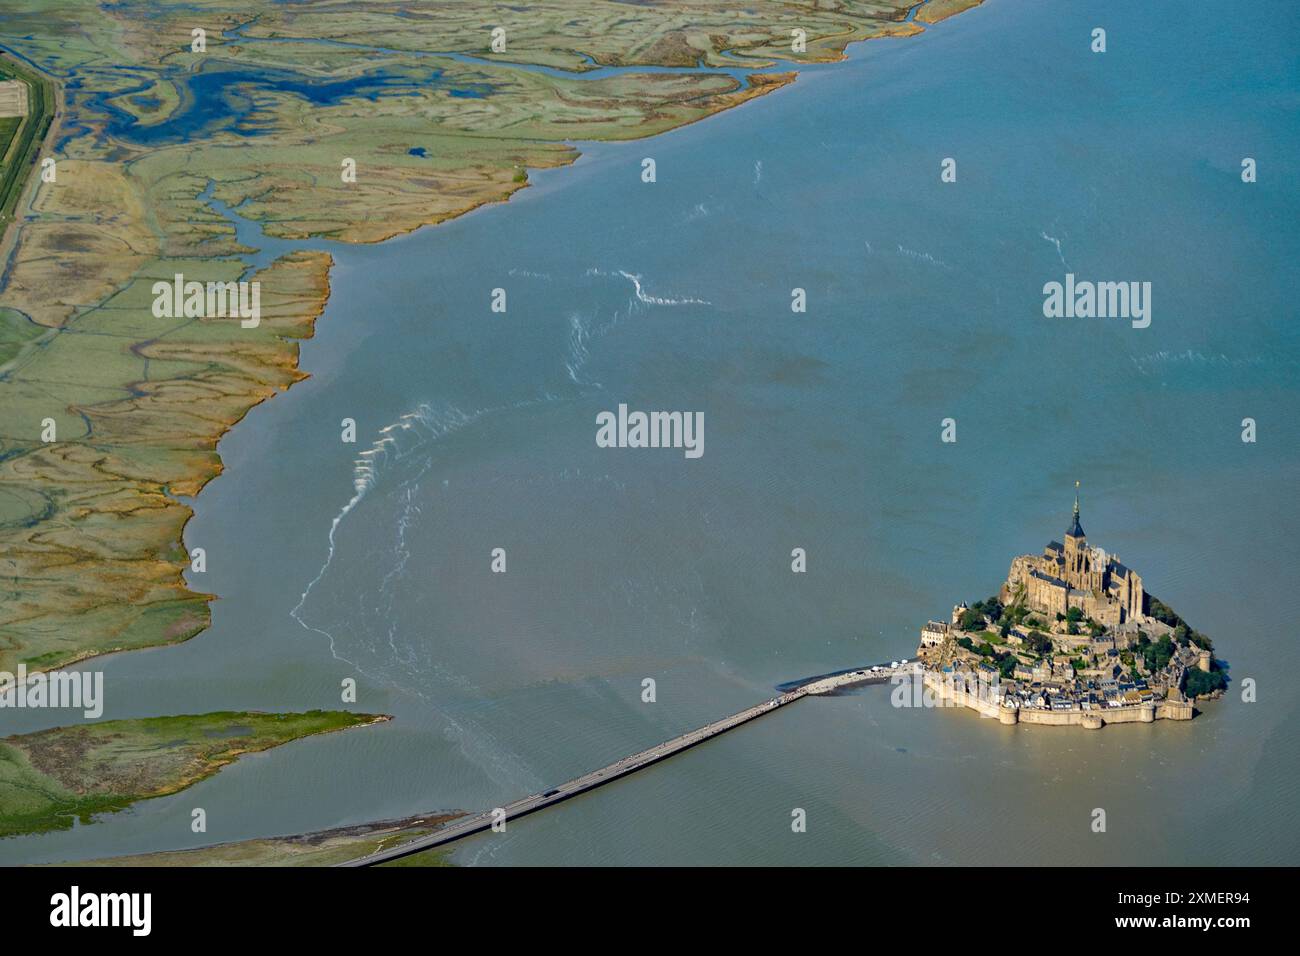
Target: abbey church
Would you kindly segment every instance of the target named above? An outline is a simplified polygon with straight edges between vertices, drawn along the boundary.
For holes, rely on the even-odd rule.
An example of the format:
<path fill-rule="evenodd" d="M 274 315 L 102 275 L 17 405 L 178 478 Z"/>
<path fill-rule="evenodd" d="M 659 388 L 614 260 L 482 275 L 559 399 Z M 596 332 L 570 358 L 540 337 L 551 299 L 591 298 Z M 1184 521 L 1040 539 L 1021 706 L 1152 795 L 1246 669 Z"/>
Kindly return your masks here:
<path fill-rule="evenodd" d="M 1022 596 L 1029 609 L 1052 616 L 1068 613 L 1069 608 L 1078 606 L 1085 616 L 1112 628 L 1131 621 L 1140 622 L 1146 618 L 1147 600 L 1141 577 L 1102 549 L 1089 546 L 1081 524 L 1076 482 L 1076 496 L 1071 524 L 1064 535 L 1064 544 L 1052 540 L 1041 555 L 1023 555 L 1015 558 L 999 598 L 1003 604 L 1009 605 Z"/>

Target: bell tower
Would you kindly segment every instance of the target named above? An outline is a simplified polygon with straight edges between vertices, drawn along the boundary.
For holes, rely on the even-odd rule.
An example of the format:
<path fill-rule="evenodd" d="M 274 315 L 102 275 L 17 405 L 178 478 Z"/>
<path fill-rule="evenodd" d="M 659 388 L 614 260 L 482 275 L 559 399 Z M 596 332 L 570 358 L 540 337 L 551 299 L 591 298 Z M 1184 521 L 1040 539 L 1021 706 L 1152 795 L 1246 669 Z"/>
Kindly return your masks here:
<path fill-rule="evenodd" d="M 1076 493 L 1071 524 L 1067 530 L 1064 541 L 1065 578 L 1067 584 L 1076 589 L 1084 590 L 1089 589 L 1090 556 L 1085 533 L 1080 524 L 1079 490 L 1079 482 L 1076 480 Z"/>

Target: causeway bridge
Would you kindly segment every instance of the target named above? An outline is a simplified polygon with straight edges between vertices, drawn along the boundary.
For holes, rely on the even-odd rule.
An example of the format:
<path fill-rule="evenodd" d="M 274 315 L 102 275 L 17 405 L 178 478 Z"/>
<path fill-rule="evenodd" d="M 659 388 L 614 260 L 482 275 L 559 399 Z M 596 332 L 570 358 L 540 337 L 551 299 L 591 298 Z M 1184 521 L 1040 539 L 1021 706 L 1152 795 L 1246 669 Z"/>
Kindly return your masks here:
<path fill-rule="evenodd" d="M 661 761 L 806 697 L 831 693 L 845 687 L 884 682 L 919 665 L 904 661 L 859 668 L 781 685 L 781 694 L 766 701 L 688 732 L 540 793 L 531 794 L 504 806 L 453 820 L 430 834 L 339 864 L 346 867 L 370 866 L 445 845 L 474 834 L 489 830 L 496 820 L 511 821 L 594 789 Z"/>

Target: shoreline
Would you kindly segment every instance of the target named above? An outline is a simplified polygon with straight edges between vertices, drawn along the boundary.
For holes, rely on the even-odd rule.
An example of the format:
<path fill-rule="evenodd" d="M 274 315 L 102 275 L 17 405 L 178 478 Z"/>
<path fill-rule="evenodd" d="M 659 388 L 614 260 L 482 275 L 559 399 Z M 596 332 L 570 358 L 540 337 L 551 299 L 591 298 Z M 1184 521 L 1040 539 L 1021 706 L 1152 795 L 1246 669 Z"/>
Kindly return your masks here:
<path fill-rule="evenodd" d="M 985 0 L 928 0 L 923 9 L 918 11 L 915 18 L 917 22 L 929 25 L 933 25 L 982 5 Z"/>
<path fill-rule="evenodd" d="M 756 74 L 747 78 L 749 84 L 719 95 L 719 98 L 730 97 L 735 99 L 709 112 L 666 129 L 644 132 L 618 139 L 593 140 L 585 141 L 606 144 L 633 143 L 666 135 L 711 119 L 793 84 L 798 76 L 797 72 Z M 510 188 L 500 197 L 482 199 L 463 209 L 409 226 L 395 227 L 392 231 L 379 236 L 353 239 L 341 238 L 329 240 L 351 246 L 375 245 L 411 235 L 423 229 L 434 227 L 463 218 L 479 210 L 509 203 L 514 196 L 534 185 L 529 177 L 520 182 L 510 184 Z M 565 141 L 572 154 L 551 164 L 523 167 L 525 175 L 531 169 L 542 171 L 560 170 L 575 165 L 585 154 L 574 144 L 581 141 Z M 311 234 L 283 237 L 304 242 L 323 237 Z"/>
<path fill-rule="evenodd" d="M 144 498 L 159 494 L 170 507 L 180 509 L 176 538 L 153 544 L 154 559 L 171 565 L 171 573 L 149 581 L 172 592 L 172 600 L 190 607 L 164 629 L 138 643 L 128 640 L 105 647 L 83 647 L 69 654 L 48 653 L 23 660 L 34 673 L 82 663 L 93 658 L 139 649 L 177 645 L 201 634 L 211 626 L 210 603 L 220 595 L 193 590 L 185 577 L 189 559 L 183 535 L 196 510 L 196 499 L 206 485 L 226 470 L 219 451 L 220 441 L 256 407 L 274 395 L 311 376 L 301 367 L 296 339 L 314 338 L 316 322 L 329 304 L 334 256 L 321 250 L 294 250 L 270 262 L 257 276 L 284 266 L 294 256 L 323 257 L 321 273 L 303 293 L 303 300 L 292 320 L 291 334 L 276 333 L 277 346 L 265 374 L 256 375 L 257 388 L 243 395 L 244 406 L 228 418 L 212 418 L 214 425 L 207 435 L 194 435 L 193 448 L 206 454 L 181 477 L 157 482 L 135 479 Z M 793 84 L 801 71 L 750 74 L 735 89 L 706 96 L 704 113 L 674 125 L 590 142 L 613 143 L 644 140 L 700 122 Z M 405 223 L 385 228 L 382 234 L 332 240 L 352 245 L 375 244 L 410 235 L 420 229 L 463 217 L 483 207 L 506 202 L 517 192 L 532 185 L 526 169 L 558 169 L 575 164 L 584 154 L 572 141 L 555 141 L 568 151 L 552 165 L 525 167 L 525 180 L 514 184 L 498 197 L 485 198 L 464 208 L 442 213 L 413 224 Z M 911 22 L 928 0 L 911 7 L 907 16 L 881 33 L 856 40 L 846 33 L 837 58 L 814 61 L 832 64 L 849 60 L 848 45 L 870 39 L 911 38 L 925 31 Z M 145 392 L 157 383 L 137 380 L 130 386 L 135 394 Z M 161 339 L 151 339 L 137 345 L 141 357 Z M 83 612 L 121 605 L 121 601 L 88 605 Z M 52 80 L 61 105 L 64 84 Z M 39 620 L 45 613 L 40 612 L 15 621 Z M 129 634 L 137 625 L 128 621 L 120 634 Z M 18 228 L 12 231 L 14 251 L 18 248 Z M 264 231 L 272 223 L 253 218 Z M 279 383 L 272 378 L 277 372 L 288 379 Z M 180 549 L 183 558 L 166 557 Z M 35 177 L 27 188 L 39 188 Z M 307 232 L 304 242 L 317 237 Z"/>
<path fill-rule="evenodd" d="M 418 837 L 446 826 L 465 815 L 464 811 L 444 810 L 408 815 L 404 817 L 337 826 L 314 831 L 220 842 L 192 848 L 152 851 L 91 859 L 28 864 L 41 867 L 74 866 L 78 867 L 257 866 L 295 866 L 328 865 L 387 849 L 396 842 Z"/>

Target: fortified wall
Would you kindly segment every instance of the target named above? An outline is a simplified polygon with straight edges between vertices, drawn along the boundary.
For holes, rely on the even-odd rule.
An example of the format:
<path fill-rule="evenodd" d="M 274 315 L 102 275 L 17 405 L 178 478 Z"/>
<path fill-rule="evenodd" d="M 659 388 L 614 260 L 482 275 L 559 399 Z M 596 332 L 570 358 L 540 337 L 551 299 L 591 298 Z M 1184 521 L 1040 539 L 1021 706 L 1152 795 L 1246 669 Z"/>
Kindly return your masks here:
<path fill-rule="evenodd" d="M 1189 720 L 1194 716 L 1192 702 L 1166 700 L 1101 710 L 1080 710 L 1054 711 L 1008 707 L 981 697 L 957 686 L 938 672 L 926 670 L 923 677 L 924 684 L 939 698 L 973 710 L 985 717 L 997 719 L 1001 724 L 1008 725 L 1020 723 L 1056 726 L 1078 726 L 1088 729 L 1099 729 L 1106 724 L 1133 723 L 1151 723 L 1158 719 Z"/>

